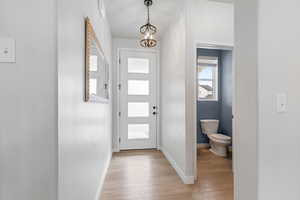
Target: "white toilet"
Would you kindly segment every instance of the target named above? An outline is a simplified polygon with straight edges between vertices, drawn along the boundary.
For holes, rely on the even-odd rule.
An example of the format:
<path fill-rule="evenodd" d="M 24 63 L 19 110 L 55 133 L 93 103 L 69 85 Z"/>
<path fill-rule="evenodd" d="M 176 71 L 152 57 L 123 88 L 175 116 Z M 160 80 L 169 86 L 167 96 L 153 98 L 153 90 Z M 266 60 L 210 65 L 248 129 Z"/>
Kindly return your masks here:
<path fill-rule="evenodd" d="M 210 147 L 211 147 L 210 151 L 217 155 L 222 157 L 226 157 L 227 155 L 227 148 L 231 143 L 231 137 L 221 134 L 218 133 L 219 124 L 219 120 L 200 120 L 201 124 L 202 132 L 207 135 L 210 141 Z"/>

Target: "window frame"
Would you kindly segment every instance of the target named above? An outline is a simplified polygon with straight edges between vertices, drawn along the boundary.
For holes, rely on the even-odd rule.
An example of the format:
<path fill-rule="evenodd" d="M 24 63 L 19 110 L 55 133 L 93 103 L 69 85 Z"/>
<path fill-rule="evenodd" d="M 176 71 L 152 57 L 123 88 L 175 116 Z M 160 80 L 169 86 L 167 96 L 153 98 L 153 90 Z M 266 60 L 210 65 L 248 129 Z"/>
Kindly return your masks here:
<path fill-rule="evenodd" d="M 218 102 L 219 100 L 219 66 L 220 62 L 219 61 L 219 57 L 215 56 L 197 56 L 197 78 L 196 76 L 197 84 L 197 101 L 206 102 Z M 205 62 L 201 62 L 200 64 L 199 60 L 207 60 L 207 64 L 211 64 L 209 62 L 209 60 L 217 61 L 216 66 L 210 66 L 216 68 L 214 71 L 213 79 L 200 79 L 199 76 L 199 70 L 204 63 Z M 208 81 L 212 81 L 213 85 L 213 91 L 215 91 L 212 99 L 204 98 L 200 98 L 199 95 L 199 88 L 200 86 L 199 81 L 202 81 L 200 80 Z"/>

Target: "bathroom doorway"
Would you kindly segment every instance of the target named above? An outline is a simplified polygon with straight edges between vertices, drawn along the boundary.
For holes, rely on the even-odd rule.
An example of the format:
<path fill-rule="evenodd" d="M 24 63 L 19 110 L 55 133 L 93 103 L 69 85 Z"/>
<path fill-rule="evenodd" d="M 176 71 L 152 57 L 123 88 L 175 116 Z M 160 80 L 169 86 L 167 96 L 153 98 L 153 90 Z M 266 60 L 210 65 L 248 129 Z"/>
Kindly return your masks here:
<path fill-rule="evenodd" d="M 232 160 L 233 142 L 233 112 L 234 108 L 233 101 L 234 82 L 233 53 L 233 47 L 229 46 L 207 45 L 202 45 L 198 44 L 196 49 L 197 59 L 196 65 L 197 69 L 196 87 L 197 95 L 196 103 L 197 107 L 197 160 L 196 165 L 197 181 L 202 189 L 209 189 L 219 194 L 225 199 L 233 199 L 233 190 L 234 186 L 233 179 L 233 164 Z"/>

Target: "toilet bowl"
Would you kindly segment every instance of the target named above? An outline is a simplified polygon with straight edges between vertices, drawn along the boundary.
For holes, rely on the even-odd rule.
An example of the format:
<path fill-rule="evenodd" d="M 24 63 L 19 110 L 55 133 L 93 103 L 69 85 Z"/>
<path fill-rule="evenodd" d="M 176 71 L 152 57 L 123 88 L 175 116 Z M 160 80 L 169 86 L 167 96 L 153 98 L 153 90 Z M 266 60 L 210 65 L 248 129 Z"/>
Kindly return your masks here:
<path fill-rule="evenodd" d="M 219 124 L 219 120 L 201 120 L 201 126 L 203 134 L 205 134 L 208 136 L 210 144 L 210 151 L 219 156 L 223 157 L 227 157 L 227 149 L 228 147 L 231 143 L 231 137 L 218 133 Z"/>

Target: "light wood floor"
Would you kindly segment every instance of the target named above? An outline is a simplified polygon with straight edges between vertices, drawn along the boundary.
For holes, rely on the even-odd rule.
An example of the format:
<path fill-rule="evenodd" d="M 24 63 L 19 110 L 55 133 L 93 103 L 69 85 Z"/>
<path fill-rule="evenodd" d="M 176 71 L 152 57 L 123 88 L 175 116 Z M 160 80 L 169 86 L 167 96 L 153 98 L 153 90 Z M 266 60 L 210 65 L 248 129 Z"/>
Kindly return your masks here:
<path fill-rule="evenodd" d="M 108 174 L 105 181 L 104 188 L 102 193 L 101 200 L 197 200 L 233 200 L 233 178 L 231 168 L 231 160 L 218 157 L 214 155 L 206 149 L 198 150 L 198 181 L 193 185 L 184 185 L 174 170 L 161 152 L 154 150 L 132 151 L 127 151 L 114 154 Z"/>

